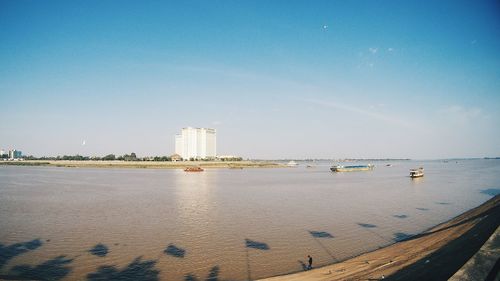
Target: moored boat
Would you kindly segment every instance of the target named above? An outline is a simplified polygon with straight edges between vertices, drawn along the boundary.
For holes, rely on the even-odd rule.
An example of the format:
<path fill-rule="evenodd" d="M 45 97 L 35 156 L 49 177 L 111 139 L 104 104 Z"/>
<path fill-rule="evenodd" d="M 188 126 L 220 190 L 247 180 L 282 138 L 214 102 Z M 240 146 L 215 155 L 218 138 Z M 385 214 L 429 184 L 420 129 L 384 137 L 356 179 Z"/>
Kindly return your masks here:
<path fill-rule="evenodd" d="M 286 165 L 289 167 L 294 167 L 298 166 L 298 162 L 297 164 L 296 162 L 292 160 L 293 161 L 289 161 Z"/>
<path fill-rule="evenodd" d="M 350 165 L 346 166 L 342 165 L 335 165 L 330 168 L 331 171 L 334 172 L 343 172 L 362 171 L 368 171 L 373 169 L 374 167 L 374 165 L 370 164 L 366 165 Z"/>
<path fill-rule="evenodd" d="M 421 167 L 417 169 L 411 169 L 410 172 L 410 177 L 412 178 L 416 178 L 423 177 L 424 175 L 424 171 L 423 167 Z"/>
<path fill-rule="evenodd" d="M 199 172 L 204 171 L 204 169 L 200 167 L 187 167 L 183 170 L 186 172 Z"/>

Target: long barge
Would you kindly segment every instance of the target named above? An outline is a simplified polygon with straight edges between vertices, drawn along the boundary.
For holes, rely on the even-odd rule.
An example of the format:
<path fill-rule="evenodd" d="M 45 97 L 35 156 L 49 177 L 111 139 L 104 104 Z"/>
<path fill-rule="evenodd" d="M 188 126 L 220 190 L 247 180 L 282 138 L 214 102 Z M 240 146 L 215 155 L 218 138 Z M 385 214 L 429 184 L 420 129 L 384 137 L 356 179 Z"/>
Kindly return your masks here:
<path fill-rule="evenodd" d="M 368 171 L 373 169 L 374 167 L 374 165 L 370 164 L 366 165 L 350 165 L 346 166 L 342 165 L 335 165 L 330 168 L 331 171 L 334 172 L 344 172 L 363 171 Z"/>

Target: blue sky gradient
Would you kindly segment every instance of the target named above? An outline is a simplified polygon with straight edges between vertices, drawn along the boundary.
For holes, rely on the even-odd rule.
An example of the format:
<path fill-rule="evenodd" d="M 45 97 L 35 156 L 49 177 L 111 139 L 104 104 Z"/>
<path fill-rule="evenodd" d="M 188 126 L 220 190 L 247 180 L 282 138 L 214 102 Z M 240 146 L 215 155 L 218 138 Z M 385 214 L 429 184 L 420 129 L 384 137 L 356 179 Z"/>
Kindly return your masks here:
<path fill-rule="evenodd" d="M 434 158 L 500 156 L 500 1 L 182 1 L 0 1 L 0 148 L 19 148 L 25 153 L 39 156 L 70 154 L 98 155 L 136 152 L 140 156 L 173 154 L 174 136 L 183 126 L 212 127 L 218 129 L 218 153 L 255 158 L 315 158 L 368 157 Z"/>

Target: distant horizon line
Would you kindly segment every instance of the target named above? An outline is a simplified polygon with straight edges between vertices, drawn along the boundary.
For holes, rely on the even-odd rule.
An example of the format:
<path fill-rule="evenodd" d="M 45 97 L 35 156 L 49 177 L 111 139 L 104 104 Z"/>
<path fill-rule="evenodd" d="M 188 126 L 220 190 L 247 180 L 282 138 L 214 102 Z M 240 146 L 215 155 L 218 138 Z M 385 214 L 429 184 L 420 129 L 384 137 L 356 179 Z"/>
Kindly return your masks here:
<path fill-rule="evenodd" d="M 227 158 L 229 156 L 236 158 L 242 158 L 243 160 L 254 161 L 321 161 L 386 161 L 406 161 L 417 160 L 422 161 L 445 160 L 466 160 L 489 159 L 500 159 L 500 156 L 460 157 L 431 158 L 365 158 L 364 157 L 358 158 L 348 157 L 336 158 L 295 158 L 291 157 L 281 158 L 256 158 L 246 157 L 235 155 L 220 155 L 215 157 L 217 158 L 223 156 L 223 158 Z M 108 155 L 115 155 L 114 153 L 110 153 L 102 156 L 92 155 L 94 156 L 77 154 L 69 155 L 45 156 L 23 155 L 23 157 L 48 158 L 55 158 L 67 156 L 79 156 L 93 158 L 91 157 L 96 157 L 103 158 Z M 138 157 L 136 158 L 140 159 L 156 157 L 170 157 L 176 153 L 168 155 L 150 155 Z M 117 154 L 118 157 L 123 155 Z M 129 155 L 131 154 L 125 154 L 122 156 Z M 204 159 L 194 160 L 197 161 Z"/>

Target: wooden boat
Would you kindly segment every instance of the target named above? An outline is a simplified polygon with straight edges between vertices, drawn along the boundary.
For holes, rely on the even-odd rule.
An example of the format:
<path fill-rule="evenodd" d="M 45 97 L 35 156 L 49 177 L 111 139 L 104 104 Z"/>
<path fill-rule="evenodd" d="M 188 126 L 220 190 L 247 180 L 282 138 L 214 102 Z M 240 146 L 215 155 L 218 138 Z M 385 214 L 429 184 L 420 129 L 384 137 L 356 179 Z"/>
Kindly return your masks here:
<path fill-rule="evenodd" d="M 186 172 L 200 172 L 205 170 L 200 167 L 187 167 L 183 170 Z"/>
<path fill-rule="evenodd" d="M 362 171 L 368 171 L 373 169 L 374 167 L 374 165 L 370 164 L 366 165 L 349 165 L 351 166 L 335 165 L 330 168 L 330 170 L 333 172 L 343 172 Z"/>
<path fill-rule="evenodd" d="M 416 178 L 423 177 L 424 175 L 424 169 L 421 167 L 417 169 L 411 169 L 410 172 L 410 177 L 412 178 Z"/>

